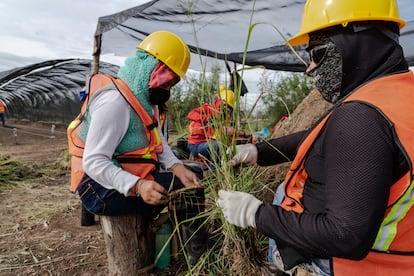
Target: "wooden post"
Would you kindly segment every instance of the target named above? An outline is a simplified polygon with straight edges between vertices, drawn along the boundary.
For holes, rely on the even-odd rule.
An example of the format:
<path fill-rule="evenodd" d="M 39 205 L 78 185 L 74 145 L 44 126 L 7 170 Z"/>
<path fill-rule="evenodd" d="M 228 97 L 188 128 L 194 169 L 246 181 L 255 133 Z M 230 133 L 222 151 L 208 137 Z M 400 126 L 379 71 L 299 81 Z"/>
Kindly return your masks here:
<path fill-rule="evenodd" d="M 13 128 L 13 132 L 14 142 L 17 146 L 17 128 Z"/>
<path fill-rule="evenodd" d="M 155 256 L 155 232 L 152 227 L 152 223 L 153 219 L 151 214 L 133 214 L 124 216 L 101 216 L 100 219 L 105 241 L 107 254 L 109 275 L 118 275 L 122 276 L 137 275 L 148 275 L 151 270 L 155 267 L 154 262 Z M 94 36 L 94 42 L 93 59 L 91 69 L 91 76 L 99 72 L 99 63 L 101 48 L 101 35 Z"/>
<path fill-rule="evenodd" d="M 123 216 L 101 216 L 101 223 L 105 241 L 108 260 L 109 275 L 148 275 L 150 271 L 154 268 L 155 240 L 155 235 L 152 226 L 152 217 L 148 214 L 134 214 Z"/>
<path fill-rule="evenodd" d="M 94 37 L 94 42 L 93 55 L 93 59 L 91 67 L 91 76 L 99 72 L 100 55 L 101 51 L 101 36 L 103 35 L 99 35 Z"/>

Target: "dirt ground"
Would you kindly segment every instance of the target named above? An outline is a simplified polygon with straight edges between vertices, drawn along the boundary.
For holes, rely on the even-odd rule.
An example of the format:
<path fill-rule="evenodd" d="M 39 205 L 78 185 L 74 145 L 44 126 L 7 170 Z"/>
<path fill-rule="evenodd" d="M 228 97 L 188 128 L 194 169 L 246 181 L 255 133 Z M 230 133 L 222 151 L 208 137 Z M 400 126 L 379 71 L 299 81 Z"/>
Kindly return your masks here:
<path fill-rule="evenodd" d="M 41 176 L 33 180 L 19 182 L 14 186 L 0 187 L 0 275 L 107 275 L 107 270 L 105 246 L 98 220 L 95 226 L 84 227 L 80 226 L 80 204 L 77 196 L 68 192 L 69 178 L 69 172 L 53 177 Z M 65 126 L 54 126 L 44 123 L 31 123 L 20 121 L 7 121 L 7 128 L 0 127 L 0 154 L 9 155 L 14 159 L 20 160 L 40 167 L 56 162 L 66 149 L 67 145 Z M 13 130 L 16 126 L 17 132 Z"/>
<path fill-rule="evenodd" d="M 41 176 L 33 180 L 20 182 L 15 186 L 0 188 L 0 275 L 108 275 L 105 246 L 100 226 L 98 220 L 94 226 L 84 227 L 80 226 L 80 203 L 78 197 L 68 191 L 69 183 L 69 170 L 61 175 L 53 177 Z M 15 159 L 39 166 L 55 163 L 67 148 L 66 130 L 64 126 L 57 126 L 53 128 L 50 123 L 33 123 L 18 121 L 7 121 L 8 128 L 0 128 L 0 155 L 8 154 Z M 273 136 L 280 136 L 295 131 L 307 128 L 329 108 L 328 104 L 322 100 L 319 94 L 314 91 L 302 102 L 289 119 L 284 121 Z M 282 167 L 271 172 L 273 176 L 278 176 L 287 169 Z M 17 128 L 17 132 L 13 130 L 13 126 Z"/>

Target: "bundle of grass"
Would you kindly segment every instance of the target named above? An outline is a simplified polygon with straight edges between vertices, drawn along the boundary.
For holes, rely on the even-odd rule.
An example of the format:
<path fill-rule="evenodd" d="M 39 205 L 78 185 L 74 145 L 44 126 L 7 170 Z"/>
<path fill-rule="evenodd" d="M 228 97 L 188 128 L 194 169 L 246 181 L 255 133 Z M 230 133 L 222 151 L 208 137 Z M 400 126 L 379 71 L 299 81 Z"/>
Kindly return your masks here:
<path fill-rule="evenodd" d="M 219 110 L 220 115 L 210 119 L 208 124 L 215 129 L 214 142 L 218 144 L 218 151 L 215 146 L 210 146 L 211 159 L 202 160 L 209 169 L 205 174 L 202 183 L 205 188 L 206 202 L 205 211 L 198 217 L 203 220 L 209 234 L 209 248 L 194 267 L 188 266 L 186 271 L 175 272 L 179 275 L 267 275 L 267 262 L 268 239 L 260 234 L 253 228 L 242 229 L 228 223 L 223 216 L 221 209 L 216 204 L 219 189 L 246 192 L 254 195 L 258 199 L 268 203 L 272 201 L 276 187 L 282 179 L 269 172 L 269 168 L 261 168 L 257 166 L 238 168 L 233 168 L 229 162 L 235 150 L 235 146 L 238 142 L 235 134 L 239 132 L 243 121 L 243 130 L 252 133 L 258 130 L 251 126 L 253 110 L 263 93 L 268 92 L 263 90 L 250 110 L 241 110 L 241 95 L 243 71 L 256 68 L 248 68 L 243 65 L 238 71 L 242 74 L 238 79 L 233 76 L 231 81 L 224 81 L 227 88 L 231 82 L 235 100 L 231 115 L 226 112 L 231 112 L 227 109 Z M 212 79 L 210 83 L 204 73 L 200 82 L 195 84 L 196 89 L 189 95 L 196 95 L 196 101 L 201 105 L 206 102 L 213 102 L 214 95 L 222 84 L 218 79 Z M 247 53 L 250 36 L 255 26 L 252 21 L 254 10 L 253 9 L 245 47 Z M 230 125 L 234 130 L 232 134 L 222 131 L 224 126 Z M 176 126 L 177 130 L 185 130 L 185 126 Z M 305 65 L 306 63 L 298 54 L 297 56 Z M 183 117 L 182 111 L 177 117 Z M 290 114 L 289 110 L 281 113 Z M 273 26 L 278 34 L 282 34 Z M 193 103 L 195 99 L 191 99 L 189 102 Z M 180 132 L 179 137 L 185 137 Z M 231 117 L 231 122 L 227 120 Z"/>
<path fill-rule="evenodd" d="M 31 167 L 17 160 L 13 159 L 8 155 L 0 155 L 0 187 L 8 187 L 11 185 L 15 185 L 16 181 L 21 181 L 21 180 L 33 178 L 36 174 L 35 170 Z"/>

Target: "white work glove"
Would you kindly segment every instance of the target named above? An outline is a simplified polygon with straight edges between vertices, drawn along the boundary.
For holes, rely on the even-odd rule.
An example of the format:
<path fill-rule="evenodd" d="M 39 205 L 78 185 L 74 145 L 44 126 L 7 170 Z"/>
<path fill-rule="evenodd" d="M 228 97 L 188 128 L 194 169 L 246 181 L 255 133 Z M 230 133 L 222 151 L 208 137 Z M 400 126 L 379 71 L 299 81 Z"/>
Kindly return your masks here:
<path fill-rule="evenodd" d="M 243 144 L 241 145 L 236 145 L 236 151 L 234 155 L 230 161 L 230 165 L 234 167 L 242 164 L 247 165 L 251 165 L 256 164 L 258 156 L 258 152 L 257 147 L 253 144 Z"/>
<path fill-rule="evenodd" d="M 217 201 L 217 205 L 221 208 L 224 216 L 226 220 L 230 223 L 243 228 L 247 228 L 249 226 L 256 227 L 255 216 L 257 210 L 262 203 L 261 201 L 256 198 L 252 195 L 244 192 L 231 191 L 219 190 L 218 194 L 219 198 Z"/>

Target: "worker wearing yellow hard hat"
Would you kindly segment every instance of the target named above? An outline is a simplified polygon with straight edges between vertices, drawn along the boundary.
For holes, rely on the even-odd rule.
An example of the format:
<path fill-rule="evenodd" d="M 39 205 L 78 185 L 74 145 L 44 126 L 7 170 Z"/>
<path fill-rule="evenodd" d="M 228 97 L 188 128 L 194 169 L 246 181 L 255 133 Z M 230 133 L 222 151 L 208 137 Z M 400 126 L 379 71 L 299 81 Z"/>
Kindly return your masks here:
<path fill-rule="evenodd" d="M 294 36 L 288 40 L 289 44 L 296 46 L 302 44 L 307 44 L 309 40 L 309 34 L 329 27 L 340 26 L 346 27 L 351 22 L 375 21 L 396 22 L 401 29 L 405 26 L 405 21 L 399 17 L 398 6 L 396 1 L 390 0 L 359 1 L 357 0 L 342 1 L 322 0 L 306 1 L 304 9 L 300 31 Z"/>
<path fill-rule="evenodd" d="M 136 48 L 135 55 L 127 58 L 124 65 L 120 67 L 117 77 L 101 74 L 92 75 L 89 87 L 88 96 L 82 108 L 82 113 L 68 129 L 70 149 L 74 149 L 71 156 L 77 158 L 77 175 L 80 179 L 72 184 L 70 190 L 81 195 L 82 204 L 91 213 L 104 216 L 121 216 L 145 213 L 145 216 L 156 216 L 170 201 L 169 193 L 174 190 L 191 186 L 195 191 L 191 202 L 175 206 L 175 213 L 180 223 L 179 229 L 189 266 L 194 266 L 206 249 L 207 237 L 202 222 L 198 217 L 198 213 L 202 212 L 204 207 L 204 190 L 196 173 L 186 167 L 174 154 L 168 144 L 159 124 L 160 116 L 159 111 L 164 109 L 166 103 L 170 97 L 170 89 L 185 77 L 190 61 L 190 51 L 182 38 L 169 31 L 159 31 L 149 34 Z M 131 246 L 129 255 L 133 256 L 138 247 L 137 242 L 143 241 L 135 241 L 135 246 Z M 136 267 L 135 274 L 143 267 Z M 116 256 L 116 258 L 123 258 L 126 256 Z M 135 236 L 129 240 L 136 240 Z M 79 154 L 75 156 L 76 149 Z M 121 252 L 126 250 L 114 250 Z"/>
<path fill-rule="evenodd" d="M 223 85 L 220 86 L 219 96 L 230 108 L 234 109 L 235 99 L 234 93 L 232 90 L 228 89 Z"/>
<path fill-rule="evenodd" d="M 187 117 L 190 122 L 188 128 L 189 134 L 187 144 L 187 149 L 191 155 L 197 158 L 210 161 L 211 166 L 215 160 L 217 160 L 219 147 L 216 141 L 219 137 L 227 137 L 231 140 L 234 138 L 249 138 L 252 136 L 242 131 L 235 132 L 233 128 L 229 126 L 235 103 L 235 96 L 234 92 L 223 85 L 221 85 L 217 94 L 215 95 L 212 103 L 205 103 L 200 107 L 194 109 L 189 112 Z"/>
<path fill-rule="evenodd" d="M 305 73 L 314 80 L 314 86 L 325 100 L 332 103 L 332 107 L 309 129 L 255 144 L 238 145 L 230 161 L 233 166 L 257 164 L 267 166 L 290 162 L 283 182 L 276 189 L 273 204 L 266 203 L 252 195 L 244 192 L 219 190 L 217 203 L 228 222 L 240 227 L 253 227 L 270 238 L 268 260 L 273 270 L 295 275 L 411 275 L 414 269 L 414 198 L 413 194 L 414 124 L 410 111 L 414 109 L 414 73 L 409 69 L 399 40 L 400 30 L 406 23 L 399 17 L 397 0 L 307 0 L 303 11 L 302 24 L 298 33 L 287 41 L 292 46 L 305 45 L 310 58 Z"/>
<path fill-rule="evenodd" d="M 147 52 L 162 62 L 166 65 L 180 77 L 185 79 L 185 75 L 189 66 L 190 60 L 190 52 L 188 47 L 182 39 L 177 35 L 171 32 L 165 31 L 158 31 L 152 33 L 143 40 L 136 48 L 141 49 Z"/>

